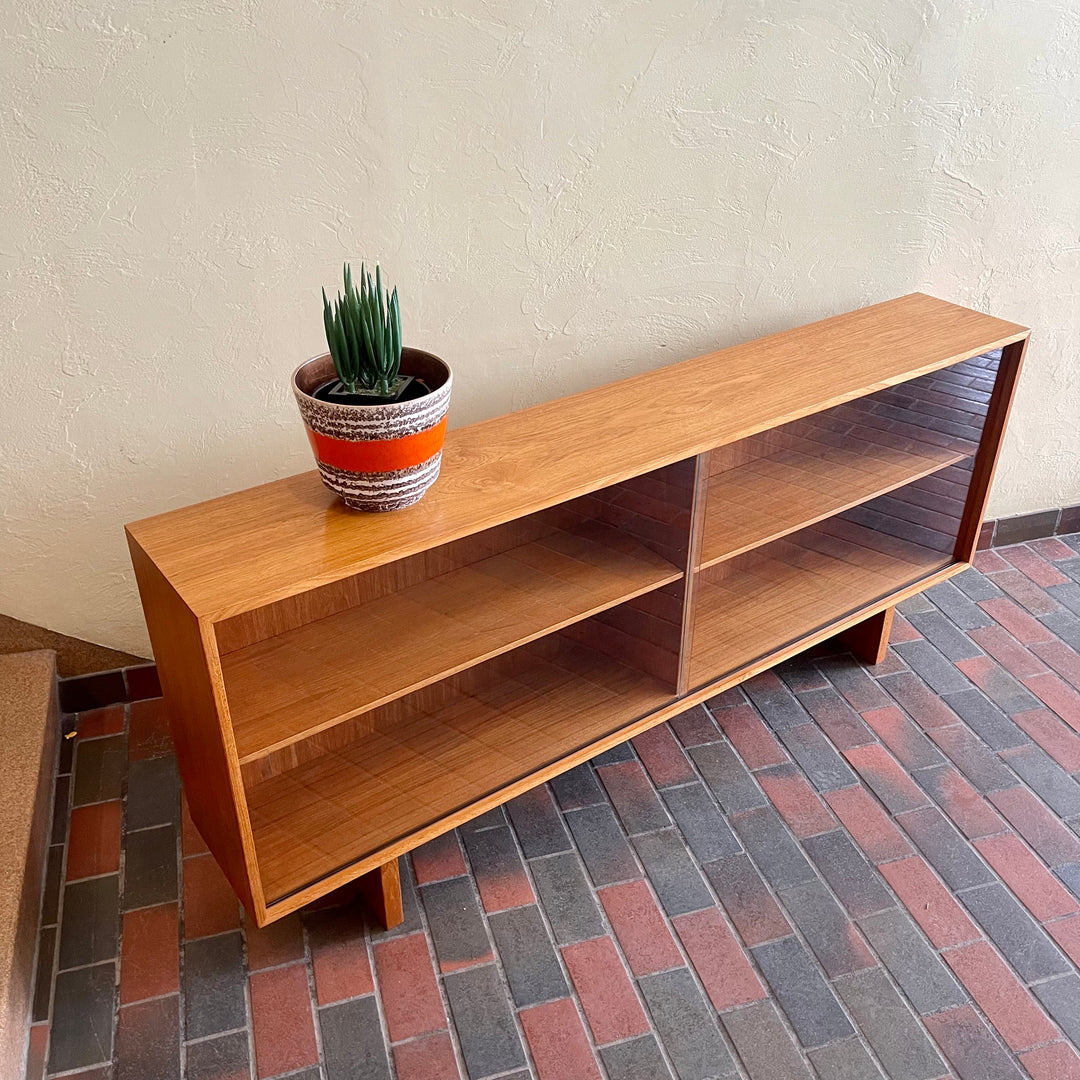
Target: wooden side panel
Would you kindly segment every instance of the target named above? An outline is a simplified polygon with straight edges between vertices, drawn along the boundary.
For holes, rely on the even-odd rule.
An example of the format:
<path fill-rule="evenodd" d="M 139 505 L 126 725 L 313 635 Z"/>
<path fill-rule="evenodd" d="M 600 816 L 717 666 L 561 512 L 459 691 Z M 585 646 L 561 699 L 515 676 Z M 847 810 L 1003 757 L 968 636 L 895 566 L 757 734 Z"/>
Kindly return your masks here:
<path fill-rule="evenodd" d="M 265 906 L 256 864 L 247 806 L 224 700 L 212 629 L 199 622 L 135 541 L 129 536 L 129 546 L 154 654 L 180 770 L 194 822 L 245 907 L 261 925 L 265 918 Z"/>
<path fill-rule="evenodd" d="M 968 496 L 955 544 L 955 558 L 964 562 L 970 562 L 974 556 L 1006 427 L 1028 343 L 1027 335 L 1019 341 L 1007 345 L 1002 349 L 998 372 L 983 429 L 979 450 L 975 458 Z"/>

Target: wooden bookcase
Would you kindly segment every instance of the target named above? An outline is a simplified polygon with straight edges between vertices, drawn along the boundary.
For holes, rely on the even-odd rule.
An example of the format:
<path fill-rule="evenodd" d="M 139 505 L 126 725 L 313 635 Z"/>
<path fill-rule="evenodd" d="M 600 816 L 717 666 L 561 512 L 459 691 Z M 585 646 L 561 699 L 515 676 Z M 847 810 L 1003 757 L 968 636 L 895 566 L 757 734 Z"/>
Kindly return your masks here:
<path fill-rule="evenodd" d="M 344 884 L 358 881 L 388 924 L 400 917 L 397 857 L 427 840 L 824 638 L 840 634 L 869 663 L 881 656 L 897 601 L 966 567 L 973 553 L 1027 338 L 1025 328 L 917 293 L 449 433 L 441 478 L 421 504 L 384 516 L 348 511 L 310 472 L 131 524 L 128 538 L 193 819 L 252 917 L 261 926 Z"/>

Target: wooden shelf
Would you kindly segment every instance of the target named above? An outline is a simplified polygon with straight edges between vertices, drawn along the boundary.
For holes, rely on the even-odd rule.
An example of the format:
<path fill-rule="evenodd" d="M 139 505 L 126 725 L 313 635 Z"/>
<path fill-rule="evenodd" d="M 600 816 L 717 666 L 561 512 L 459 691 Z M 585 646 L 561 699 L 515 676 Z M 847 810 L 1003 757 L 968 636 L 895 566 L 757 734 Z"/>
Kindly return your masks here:
<path fill-rule="evenodd" d="M 710 478 L 700 567 L 708 567 L 953 466 L 975 455 L 981 438 L 998 361 L 980 357 L 847 402 L 767 433 L 766 454 L 719 472 Z"/>
<path fill-rule="evenodd" d="M 585 647 L 558 638 L 556 653 L 546 658 L 524 649 L 501 661 L 478 686 L 449 694 L 437 707 L 363 736 L 346 748 L 251 787 L 248 800 L 263 887 L 270 901 L 283 897 L 328 874 L 413 833 L 420 832 L 468 804 L 504 788 L 598 738 L 670 702 L 674 694 L 655 679 Z"/>
<path fill-rule="evenodd" d="M 221 663 L 240 763 L 246 763 L 576 621 L 681 578 L 684 571 L 611 527 L 588 521 L 571 532 L 562 530 L 413 586 L 297 628 L 221 657 Z"/>
<path fill-rule="evenodd" d="M 802 450 L 784 450 L 710 478 L 700 567 L 708 567 L 784 536 L 963 460 L 966 454 L 927 445 L 910 452 L 878 444 L 861 453 L 821 444 L 807 442 Z"/>
<path fill-rule="evenodd" d="M 753 552 L 723 568 L 728 575 L 718 580 L 702 580 L 698 586 L 690 675 L 691 687 L 705 685 L 741 668 L 953 563 L 953 559 L 940 551 L 892 537 L 841 519 L 830 519 Z"/>

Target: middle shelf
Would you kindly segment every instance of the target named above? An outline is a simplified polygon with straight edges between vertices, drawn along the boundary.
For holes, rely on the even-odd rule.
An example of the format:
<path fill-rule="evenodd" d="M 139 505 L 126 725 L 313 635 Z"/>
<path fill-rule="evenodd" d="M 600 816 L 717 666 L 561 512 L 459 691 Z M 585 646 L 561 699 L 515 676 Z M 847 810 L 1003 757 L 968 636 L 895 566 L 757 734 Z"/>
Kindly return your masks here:
<path fill-rule="evenodd" d="M 708 501 L 698 567 L 708 568 L 954 466 L 968 472 L 981 440 L 993 378 L 998 361 L 995 355 L 975 358 L 847 402 L 716 449 L 709 456 Z M 921 492 L 916 496 L 925 507 L 931 499 Z"/>
<path fill-rule="evenodd" d="M 855 451 L 802 439 L 802 444 L 713 475 L 709 480 L 708 501 L 700 566 L 704 569 L 915 481 L 965 459 L 969 455 L 963 451 L 928 445 L 903 449 L 875 444 L 872 453 Z"/>
<path fill-rule="evenodd" d="M 572 529 L 559 529 L 471 564 L 222 655 L 222 671 L 240 763 L 247 763 L 511 649 L 681 578 L 684 571 L 653 551 L 597 521 L 587 521 Z"/>

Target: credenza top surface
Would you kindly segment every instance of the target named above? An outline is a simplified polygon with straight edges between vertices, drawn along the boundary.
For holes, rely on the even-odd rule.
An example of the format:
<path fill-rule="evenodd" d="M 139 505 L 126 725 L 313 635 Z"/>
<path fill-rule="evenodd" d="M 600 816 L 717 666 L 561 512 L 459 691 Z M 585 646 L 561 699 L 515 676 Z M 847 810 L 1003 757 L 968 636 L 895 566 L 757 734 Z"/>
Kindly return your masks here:
<path fill-rule="evenodd" d="M 1027 328 L 922 294 L 916 293 L 731 347 L 590 390 L 448 432 L 440 478 L 418 505 L 385 515 L 350 511 L 310 471 L 129 524 L 127 531 L 199 618 L 219 621 L 566 500 L 1024 338 Z"/>

